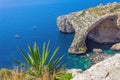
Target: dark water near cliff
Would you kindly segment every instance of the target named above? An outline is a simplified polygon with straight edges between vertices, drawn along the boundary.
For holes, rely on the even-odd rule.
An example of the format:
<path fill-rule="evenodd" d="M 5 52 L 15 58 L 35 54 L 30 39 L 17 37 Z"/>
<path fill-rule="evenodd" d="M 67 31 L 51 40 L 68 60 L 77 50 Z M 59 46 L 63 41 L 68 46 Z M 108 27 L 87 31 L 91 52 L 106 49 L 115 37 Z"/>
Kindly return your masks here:
<path fill-rule="evenodd" d="M 59 56 L 63 54 L 66 54 L 66 56 L 65 60 L 68 62 L 67 67 L 68 68 L 81 68 L 85 70 L 88 66 L 90 63 L 89 59 L 84 56 L 72 55 L 68 54 L 67 51 L 71 43 L 74 36 L 74 34 L 64 34 L 59 32 L 56 25 L 56 20 L 57 16 L 69 13 L 69 12 L 78 11 L 82 9 L 88 8 L 91 7 L 96 6 L 101 3 L 115 2 L 114 1 L 114 0 L 95 0 L 97 1 L 87 0 L 84 1 L 80 0 L 75 1 L 67 0 L 69 1 L 54 0 L 50 0 L 46 1 L 38 0 L 32 1 L 34 0 L 23 0 L 19 1 L 13 0 L 0 0 L 0 68 L 4 67 L 9 68 L 10 68 L 16 64 L 12 62 L 10 58 L 14 57 L 21 61 L 23 61 L 23 59 L 19 52 L 17 48 L 18 46 L 27 51 L 26 47 L 28 44 L 32 44 L 36 41 L 39 46 L 42 46 L 43 42 L 46 42 L 50 40 L 51 43 L 50 48 L 52 52 L 58 45 L 60 48 L 58 55 Z M 94 44 L 91 46 L 89 39 L 88 46 L 93 48 Z M 19 35 L 20 37 L 18 40 L 17 38 L 16 40 L 15 35 Z M 117 1 L 119 2 L 119 0 L 115 0 Z M 111 51 L 109 50 L 108 50 L 106 51 Z"/>

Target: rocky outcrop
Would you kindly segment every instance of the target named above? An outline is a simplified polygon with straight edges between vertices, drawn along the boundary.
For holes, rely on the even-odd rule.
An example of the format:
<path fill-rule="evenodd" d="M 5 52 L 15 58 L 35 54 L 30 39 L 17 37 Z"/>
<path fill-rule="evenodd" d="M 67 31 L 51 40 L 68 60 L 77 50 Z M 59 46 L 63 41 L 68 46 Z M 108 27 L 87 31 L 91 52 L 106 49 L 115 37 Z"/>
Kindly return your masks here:
<path fill-rule="evenodd" d="M 70 80 L 120 80 L 120 54 L 117 54 L 109 58 L 94 65 L 92 67 L 85 71 L 81 73 L 81 72 L 76 74 L 73 79 Z"/>
<path fill-rule="evenodd" d="M 97 42 L 102 43 L 111 43 L 120 42 L 120 12 L 119 14 L 120 10 L 120 4 L 118 3 L 113 3 L 111 4 L 103 5 L 92 8 L 91 8 L 77 12 L 69 13 L 71 14 L 61 16 L 57 18 L 57 24 L 60 31 L 66 33 L 71 33 L 75 32 L 74 40 L 73 41 L 68 51 L 71 53 L 82 54 L 80 53 L 85 53 L 87 49 L 85 42 L 86 38 L 87 37 Z"/>
<path fill-rule="evenodd" d="M 87 57 L 91 59 L 92 63 L 94 63 L 95 64 L 100 62 L 104 60 L 113 56 L 113 54 L 109 54 L 102 51 L 102 49 L 93 49 L 94 54 L 86 54 Z"/>
<path fill-rule="evenodd" d="M 93 49 L 93 52 L 95 52 L 95 54 L 92 54 L 89 56 L 90 58 L 93 62 L 94 64 L 95 62 L 95 64 L 104 60 L 112 56 L 112 54 L 109 54 L 105 53 L 100 49 Z"/>
<path fill-rule="evenodd" d="M 65 15 L 67 16 L 59 16 L 57 20 L 57 25 L 59 26 L 59 30 L 64 33 L 74 33 L 75 32 L 74 28 L 73 28 L 71 23 L 68 22 L 68 18 L 69 20 L 70 16 Z"/>
<path fill-rule="evenodd" d="M 120 51 L 120 43 L 118 43 L 114 44 L 111 48 L 113 50 L 115 50 Z"/>

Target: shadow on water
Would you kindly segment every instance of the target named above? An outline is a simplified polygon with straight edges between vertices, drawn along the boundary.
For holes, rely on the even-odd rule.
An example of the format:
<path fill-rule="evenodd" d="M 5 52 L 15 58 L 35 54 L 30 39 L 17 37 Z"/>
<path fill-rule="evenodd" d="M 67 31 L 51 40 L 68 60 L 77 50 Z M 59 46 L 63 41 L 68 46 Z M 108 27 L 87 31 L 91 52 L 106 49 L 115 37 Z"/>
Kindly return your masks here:
<path fill-rule="evenodd" d="M 87 52 L 87 53 L 92 52 L 93 49 L 95 48 L 105 50 L 107 50 L 111 48 L 111 46 L 115 43 L 107 44 L 98 43 L 92 40 L 87 38 L 86 40 Z"/>

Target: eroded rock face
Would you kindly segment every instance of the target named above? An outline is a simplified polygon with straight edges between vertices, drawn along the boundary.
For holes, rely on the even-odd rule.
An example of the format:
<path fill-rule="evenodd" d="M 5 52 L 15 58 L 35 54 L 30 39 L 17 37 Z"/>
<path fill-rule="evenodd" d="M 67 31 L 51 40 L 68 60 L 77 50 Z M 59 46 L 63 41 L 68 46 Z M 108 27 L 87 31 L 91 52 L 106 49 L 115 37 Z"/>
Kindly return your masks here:
<path fill-rule="evenodd" d="M 109 58 L 94 65 L 90 68 L 82 73 L 80 73 L 76 74 L 74 78 L 71 80 L 120 80 L 120 54 L 118 54 L 114 55 L 114 56 Z"/>
<path fill-rule="evenodd" d="M 118 43 L 114 44 L 111 48 L 112 50 L 116 50 L 120 51 L 120 43 Z"/>
<path fill-rule="evenodd" d="M 110 17 L 109 17 L 106 19 L 102 21 L 94 28 L 88 33 L 88 38 L 100 43 L 113 43 L 120 42 L 120 31 L 117 26 L 117 21 L 118 17 L 116 16 L 112 16 Z"/>
<path fill-rule="evenodd" d="M 108 4 L 104 6 L 105 5 L 101 6 L 97 6 L 97 7 L 84 10 L 78 12 L 70 13 L 71 14 L 61 16 L 57 18 L 57 23 L 58 27 L 61 32 L 70 33 L 75 31 L 75 34 L 74 39 L 68 51 L 71 53 L 82 54 L 80 53 L 85 53 L 87 49 L 85 42 L 87 36 L 91 39 L 97 42 L 102 43 L 109 43 L 120 42 L 120 35 L 119 37 L 120 33 L 120 4 L 118 3 L 111 3 L 113 4 Z"/>
<path fill-rule="evenodd" d="M 75 32 L 72 26 L 72 23 L 71 25 L 68 19 L 70 18 L 67 18 L 71 16 L 59 16 L 57 19 L 57 26 L 59 26 L 59 30 L 64 33 L 74 33 Z"/>

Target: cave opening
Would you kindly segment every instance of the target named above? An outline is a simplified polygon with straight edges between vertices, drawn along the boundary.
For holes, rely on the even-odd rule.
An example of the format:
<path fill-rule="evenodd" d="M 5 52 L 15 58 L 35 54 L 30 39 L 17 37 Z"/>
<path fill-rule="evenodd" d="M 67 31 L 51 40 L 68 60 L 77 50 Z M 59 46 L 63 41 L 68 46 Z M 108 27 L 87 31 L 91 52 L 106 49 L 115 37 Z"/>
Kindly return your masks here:
<path fill-rule="evenodd" d="M 86 42 L 85 40 L 87 48 L 87 52 L 91 52 L 94 48 L 98 48 L 103 50 L 110 49 L 111 46 L 115 43 L 116 43 L 120 42 L 120 31 L 117 25 L 117 23 L 118 17 L 116 16 L 110 16 L 100 22 L 95 26 L 92 27 L 91 30 L 90 29 L 86 38 Z"/>

